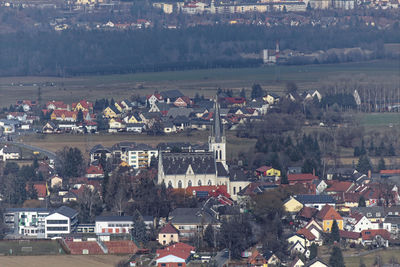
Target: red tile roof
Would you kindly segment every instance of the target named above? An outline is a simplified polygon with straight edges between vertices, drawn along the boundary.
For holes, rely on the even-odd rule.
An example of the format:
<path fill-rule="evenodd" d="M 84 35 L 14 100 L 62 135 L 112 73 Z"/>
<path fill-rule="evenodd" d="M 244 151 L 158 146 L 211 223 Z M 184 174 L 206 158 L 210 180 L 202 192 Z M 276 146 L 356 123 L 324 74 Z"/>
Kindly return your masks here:
<path fill-rule="evenodd" d="M 311 233 L 308 229 L 304 228 L 301 228 L 303 229 L 299 229 L 297 232 L 297 234 L 303 235 L 306 239 L 311 241 L 316 239 L 316 238 L 312 232 Z"/>
<path fill-rule="evenodd" d="M 343 219 L 337 211 L 331 206 L 327 204 L 318 212 L 318 213 L 316 217 L 321 220 L 343 220 Z"/>
<path fill-rule="evenodd" d="M 179 234 L 179 231 L 172 225 L 170 224 L 172 223 L 169 223 L 167 224 L 161 229 L 159 233 L 162 234 Z"/>
<path fill-rule="evenodd" d="M 55 100 L 47 102 L 46 107 L 47 107 L 52 104 L 53 105 L 54 105 L 56 109 L 67 109 L 68 107 L 69 106 L 62 101 L 53 101 Z"/>
<path fill-rule="evenodd" d="M 271 169 L 273 167 L 269 166 L 261 166 L 263 167 L 259 167 L 259 168 L 255 170 L 258 172 L 265 172 Z"/>
<path fill-rule="evenodd" d="M 397 169 L 393 170 L 382 170 L 381 169 L 380 174 L 400 174 L 400 169 Z"/>
<path fill-rule="evenodd" d="M 299 211 L 298 216 L 305 218 L 310 219 L 318 212 L 318 209 L 313 208 L 305 206 Z"/>
<path fill-rule="evenodd" d="M 335 181 L 330 187 L 325 190 L 325 192 L 348 192 L 348 191 L 353 185 L 353 183 L 352 182 L 342 181 Z"/>
<path fill-rule="evenodd" d="M 379 235 L 386 240 L 390 239 L 390 234 L 387 230 L 383 229 L 379 229 L 375 230 L 364 230 L 361 232 L 361 236 L 363 240 L 371 240 L 375 238 L 375 236 Z"/>
<path fill-rule="evenodd" d="M 234 104 L 242 104 L 246 102 L 246 99 L 242 97 L 225 97 L 224 100 L 229 103 Z"/>
<path fill-rule="evenodd" d="M 65 118 L 72 118 L 77 116 L 77 112 L 64 110 L 54 110 L 52 114 L 53 116 L 53 114 L 58 118 L 62 117 L 64 115 Z"/>
<path fill-rule="evenodd" d="M 178 243 L 171 245 L 161 250 L 157 250 L 157 255 L 158 255 L 157 259 L 159 259 L 169 255 L 173 255 L 186 260 L 187 259 L 188 259 L 191 254 L 192 253 L 190 252 L 195 250 L 195 248 L 191 246 L 184 243 Z"/>
<path fill-rule="evenodd" d="M 46 197 L 47 193 L 47 190 L 45 182 L 35 182 L 37 183 L 33 183 L 33 187 L 34 187 L 37 193 L 38 198 L 42 198 Z M 26 186 L 26 191 L 29 191 L 29 183 L 27 183 Z"/>
<path fill-rule="evenodd" d="M 97 174 L 101 175 L 105 173 L 104 172 L 100 164 L 99 166 L 92 165 L 86 170 L 87 175 L 88 174 Z"/>
<path fill-rule="evenodd" d="M 341 238 L 348 239 L 356 239 L 360 238 L 360 233 L 348 231 L 339 230 L 339 234 Z"/>

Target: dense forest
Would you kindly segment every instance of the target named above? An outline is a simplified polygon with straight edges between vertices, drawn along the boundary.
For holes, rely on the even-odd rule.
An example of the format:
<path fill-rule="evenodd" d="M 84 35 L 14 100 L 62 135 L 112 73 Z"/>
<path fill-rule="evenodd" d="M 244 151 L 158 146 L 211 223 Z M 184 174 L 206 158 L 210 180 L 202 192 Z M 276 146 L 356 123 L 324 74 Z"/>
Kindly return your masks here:
<path fill-rule="evenodd" d="M 258 59 L 242 59 L 239 53 L 258 53 L 265 48 L 274 48 L 276 40 L 280 41 L 281 49 L 290 49 L 308 52 L 332 48 L 359 47 L 374 51 L 376 57 L 383 57 L 383 43 L 400 43 L 400 32 L 397 26 L 386 29 L 380 29 L 360 25 L 345 28 L 337 26 L 327 28 L 307 26 L 303 27 L 293 27 L 285 26 L 270 28 L 243 25 L 227 26 L 201 26 L 190 28 L 174 30 L 160 29 L 150 29 L 135 31 L 81 31 L 75 30 L 55 32 L 10 33 L 0 35 L 0 76 L 25 75 L 55 75 L 59 76 L 72 75 L 134 72 L 217 67 L 237 67 L 257 65 L 261 63 Z"/>

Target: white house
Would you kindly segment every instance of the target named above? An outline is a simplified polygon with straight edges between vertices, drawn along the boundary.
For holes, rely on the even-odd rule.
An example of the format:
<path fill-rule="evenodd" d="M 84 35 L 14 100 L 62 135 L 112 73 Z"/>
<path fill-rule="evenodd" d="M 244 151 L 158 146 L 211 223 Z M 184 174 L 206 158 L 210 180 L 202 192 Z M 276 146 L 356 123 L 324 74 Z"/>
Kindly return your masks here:
<path fill-rule="evenodd" d="M 45 219 L 45 238 L 59 237 L 62 235 L 71 233 L 76 227 L 78 223 L 78 212 L 71 208 L 65 206 L 61 206 L 61 207 L 57 209 L 48 215 Z"/>
<path fill-rule="evenodd" d="M 98 235 L 122 234 L 128 234 L 132 228 L 133 226 L 133 217 L 131 216 L 98 216 L 95 220 L 95 233 Z"/>
<path fill-rule="evenodd" d="M 11 147 L 7 145 L 0 149 L 0 157 L 3 161 L 10 160 L 20 159 L 21 155 L 21 154 L 20 150 L 16 147 L 12 146 Z"/>

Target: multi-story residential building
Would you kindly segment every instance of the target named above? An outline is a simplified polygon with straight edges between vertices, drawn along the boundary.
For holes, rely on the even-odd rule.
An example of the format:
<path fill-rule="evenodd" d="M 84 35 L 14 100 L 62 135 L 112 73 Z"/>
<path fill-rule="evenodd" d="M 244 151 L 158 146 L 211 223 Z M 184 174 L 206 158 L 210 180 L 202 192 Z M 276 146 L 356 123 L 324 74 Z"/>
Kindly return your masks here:
<path fill-rule="evenodd" d="M 45 219 L 45 238 L 49 238 L 60 237 L 63 235 L 68 234 L 75 230 L 78 224 L 78 212 L 70 207 L 62 206 L 49 214 Z"/>
<path fill-rule="evenodd" d="M 45 217 L 49 215 L 49 211 L 44 208 L 10 208 L 12 209 L 7 209 L 4 215 L 4 219 L 5 223 L 10 230 L 14 230 L 14 233 L 21 235 L 40 238 L 45 238 Z"/>
<path fill-rule="evenodd" d="M 157 158 L 158 156 L 158 150 L 148 145 L 144 144 L 137 144 L 137 145 L 129 149 L 127 153 L 128 153 L 128 165 L 134 168 L 135 169 L 146 168 L 150 166 L 151 161 L 152 157 Z"/>

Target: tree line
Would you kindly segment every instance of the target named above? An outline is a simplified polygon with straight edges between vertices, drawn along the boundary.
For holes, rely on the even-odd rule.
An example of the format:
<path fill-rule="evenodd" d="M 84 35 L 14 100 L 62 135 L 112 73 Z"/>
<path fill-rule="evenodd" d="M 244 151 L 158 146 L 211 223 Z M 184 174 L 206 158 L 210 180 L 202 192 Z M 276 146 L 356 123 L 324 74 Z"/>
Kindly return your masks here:
<path fill-rule="evenodd" d="M 290 49 L 304 51 L 326 50 L 330 48 L 360 47 L 376 51 L 378 56 L 383 56 L 378 53 L 382 48 L 384 43 L 400 43 L 400 38 L 395 27 L 384 29 L 373 28 L 360 25 L 343 29 L 340 25 L 327 28 L 308 26 L 297 27 L 279 26 L 272 28 L 268 28 L 251 25 L 217 26 L 199 26 L 174 30 L 156 28 L 143 30 L 109 31 L 93 31 L 71 30 L 60 32 L 35 32 L 25 33 L 21 32 L 1 34 L 0 53 L 0 75 L 54 75 L 58 76 L 92 74 L 119 73 L 130 73 L 135 72 L 224 67 L 246 67 L 260 65 L 261 61 L 257 59 L 243 59 L 239 53 L 257 53 L 266 48 L 274 48 L 276 40 L 280 40 L 281 49 Z"/>

